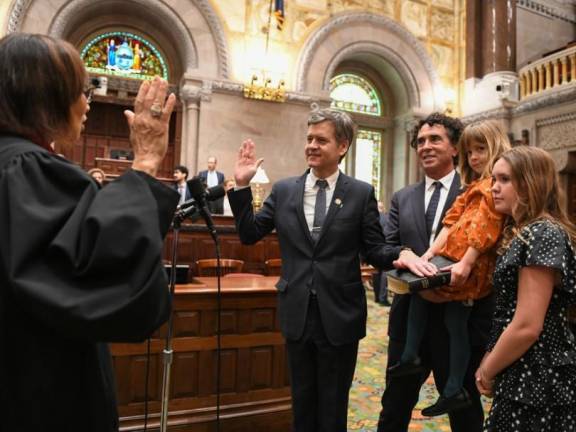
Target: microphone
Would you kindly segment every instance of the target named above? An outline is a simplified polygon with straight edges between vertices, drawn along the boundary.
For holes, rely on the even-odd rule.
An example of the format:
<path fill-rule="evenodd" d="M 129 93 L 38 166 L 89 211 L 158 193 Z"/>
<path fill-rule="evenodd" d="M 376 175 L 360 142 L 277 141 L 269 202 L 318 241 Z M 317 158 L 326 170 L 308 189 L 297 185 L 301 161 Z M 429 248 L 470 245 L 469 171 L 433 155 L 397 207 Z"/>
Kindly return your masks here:
<path fill-rule="evenodd" d="M 205 221 L 208 228 L 212 236 L 216 240 L 216 235 L 217 235 L 213 221 L 210 212 L 207 207 L 207 196 L 209 196 L 205 187 L 202 181 L 199 177 L 194 177 L 188 182 L 188 186 L 192 196 L 195 201 L 198 211 Z M 225 195 L 224 194 L 224 189 L 225 188 L 221 187 L 221 196 Z M 216 196 L 216 191 L 213 195 L 211 192 L 210 196 Z M 215 188 L 211 188 L 210 191 L 213 189 Z"/>
<path fill-rule="evenodd" d="M 223 185 L 218 185 L 210 188 L 204 189 L 202 193 L 206 201 L 214 201 L 221 198 L 225 196 L 226 192 Z M 193 198 L 186 201 L 179 205 L 177 209 L 185 209 L 189 207 L 198 205 L 197 199 Z M 195 181 L 195 177 L 188 182 L 188 187 L 191 192 L 193 197 L 196 196 L 192 192 L 192 188 L 191 183 Z M 202 183 L 200 179 L 200 184 L 204 187 Z M 199 186 L 193 186 L 197 188 Z"/>

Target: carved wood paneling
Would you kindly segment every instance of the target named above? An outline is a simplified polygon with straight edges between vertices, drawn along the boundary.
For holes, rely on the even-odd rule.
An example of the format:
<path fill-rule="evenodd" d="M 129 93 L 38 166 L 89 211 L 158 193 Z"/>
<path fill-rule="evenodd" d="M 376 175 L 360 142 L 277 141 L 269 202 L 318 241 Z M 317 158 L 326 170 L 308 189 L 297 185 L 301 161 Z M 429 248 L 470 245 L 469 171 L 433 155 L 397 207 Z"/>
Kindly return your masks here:
<path fill-rule="evenodd" d="M 232 218 L 220 216 L 214 216 L 216 227 L 219 234 L 221 251 L 221 258 L 238 259 L 245 261 L 243 272 L 250 273 L 266 274 L 265 261 L 272 258 L 280 258 L 280 249 L 276 233 L 271 233 L 259 242 L 253 245 L 242 245 L 234 227 Z M 178 258 L 178 264 L 188 264 L 191 269 L 191 275 L 197 275 L 195 264 L 197 260 L 203 259 L 216 258 L 214 244 L 211 237 L 203 223 L 183 225 L 179 235 Z M 171 260 L 172 242 L 172 233 L 169 233 L 165 241 L 163 258 L 167 261 Z"/>
<path fill-rule="evenodd" d="M 222 286 L 220 397 L 223 432 L 236 431 L 239 424 L 253 432 L 277 432 L 290 430 L 290 396 L 286 352 L 283 339 L 279 332 L 276 310 L 275 277 L 225 280 Z M 174 323 L 173 357 L 170 396 L 169 430 L 184 431 L 196 432 L 211 430 L 215 413 L 217 373 L 216 296 L 215 282 L 213 278 L 199 278 L 204 285 L 178 285 L 174 304 L 176 313 Z M 136 344 L 111 344 L 117 380 L 119 411 L 121 418 L 121 430 L 135 429 L 142 426 L 145 395 L 146 343 Z M 161 405 L 163 359 L 161 354 L 164 344 L 161 337 L 167 333 L 164 327 L 151 338 L 151 349 L 148 396 L 150 417 L 148 423 L 152 428 L 157 423 Z"/>

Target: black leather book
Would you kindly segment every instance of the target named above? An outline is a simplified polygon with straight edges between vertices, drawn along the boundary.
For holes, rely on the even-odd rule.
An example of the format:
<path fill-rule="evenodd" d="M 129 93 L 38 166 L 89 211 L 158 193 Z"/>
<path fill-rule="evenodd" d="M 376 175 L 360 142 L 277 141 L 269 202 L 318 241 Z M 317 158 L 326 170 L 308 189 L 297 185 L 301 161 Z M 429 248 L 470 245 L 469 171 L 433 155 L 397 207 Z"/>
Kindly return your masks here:
<path fill-rule="evenodd" d="M 437 288 L 449 284 L 451 273 L 450 271 L 439 271 L 436 275 L 429 277 L 420 277 L 407 270 L 403 270 L 395 269 L 386 273 L 388 284 L 388 289 L 397 294 L 405 294 L 414 293 L 423 290 Z M 442 268 L 454 264 L 455 262 L 447 258 L 440 256 L 436 256 L 429 260 L 439 268 Z"/>

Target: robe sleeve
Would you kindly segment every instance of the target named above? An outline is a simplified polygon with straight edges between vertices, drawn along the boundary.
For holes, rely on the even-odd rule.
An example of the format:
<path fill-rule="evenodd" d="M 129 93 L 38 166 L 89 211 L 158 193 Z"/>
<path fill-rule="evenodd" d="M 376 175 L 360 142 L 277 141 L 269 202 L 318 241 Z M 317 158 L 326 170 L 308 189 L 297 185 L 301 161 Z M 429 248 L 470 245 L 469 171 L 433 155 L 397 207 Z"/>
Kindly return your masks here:
<path fill-rule="evenodd" d="M 179 198 L 177 193 L 146 174 L 130 170 L 115 181 L 100 189 L 92 179 L 77 166 L 59 157 L 47 153 L 31 152 L 13 158 L 0 173 L 0 270 L 6 283 L 4 288 L 10 307 L 16 307 L 24 314 L 66 337 L 106 342 L 143 340 L 167 319 L 170 307 L 166 275 L 161 261 L 163 242 Z"/>

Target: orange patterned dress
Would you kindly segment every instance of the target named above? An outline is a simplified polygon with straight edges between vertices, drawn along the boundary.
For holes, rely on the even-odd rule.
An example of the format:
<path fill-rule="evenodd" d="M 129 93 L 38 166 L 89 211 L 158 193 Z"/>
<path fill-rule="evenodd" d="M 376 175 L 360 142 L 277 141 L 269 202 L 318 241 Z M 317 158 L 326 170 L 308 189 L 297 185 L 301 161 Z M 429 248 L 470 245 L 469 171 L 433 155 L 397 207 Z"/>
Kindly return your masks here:
<path fill-rule="evenodd" d="M 471 183 L 466 190 L 456 200 L 443 219 L 443 226 L 449 229 L 446 243 L 438 254 L 455 261 L 460 261 L 470 246 L 476 249 L 481 253 L 473 266 L 468 279 L 457 291 L 445 295 L 451 300 L 456 301 L 472 300 L 484 297 L 492 291 L 492 280 L 496 259 L 496 250 L 495 246 L 501 233 L 505 216 L 495 211 L 491 191 L 491 179 L 490 177 Z"/>

